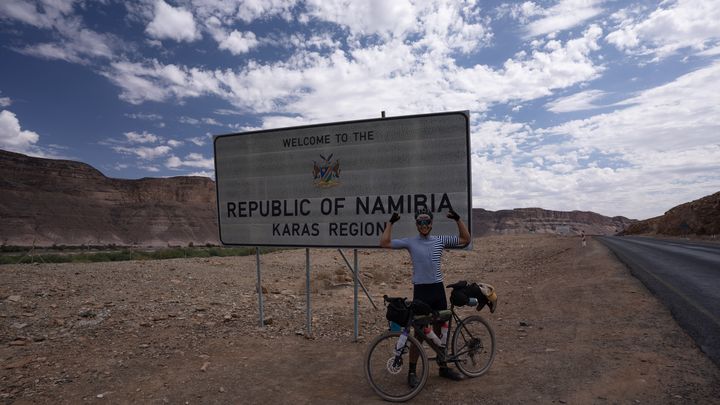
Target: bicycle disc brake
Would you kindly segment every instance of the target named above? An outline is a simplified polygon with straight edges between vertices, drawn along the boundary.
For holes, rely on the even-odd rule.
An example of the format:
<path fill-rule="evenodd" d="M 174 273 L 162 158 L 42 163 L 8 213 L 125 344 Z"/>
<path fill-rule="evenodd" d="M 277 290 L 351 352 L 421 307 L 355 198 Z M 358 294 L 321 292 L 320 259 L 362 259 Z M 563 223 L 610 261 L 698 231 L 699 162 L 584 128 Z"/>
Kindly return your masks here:
<path fill-rule="evenodd" d="M 400 357 L 393 356 L 388 359 L 387 364 L 387 369 L 389 373 L 395 375 L 401 372 L 403 364 L 402 358 Z"/>

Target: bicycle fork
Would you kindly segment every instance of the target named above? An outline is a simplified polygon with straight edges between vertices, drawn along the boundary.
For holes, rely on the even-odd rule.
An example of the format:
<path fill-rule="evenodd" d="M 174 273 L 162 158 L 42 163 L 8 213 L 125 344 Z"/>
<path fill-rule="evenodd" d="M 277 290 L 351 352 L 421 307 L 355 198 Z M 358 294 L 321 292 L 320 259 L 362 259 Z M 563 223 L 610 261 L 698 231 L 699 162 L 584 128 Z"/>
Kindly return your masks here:
<path fill-rule="evenodd" d="M 397 370 L 398 372 L 402 365 L 402 354 L 404 353 L 409 333 L 409 329 L 405 327 L 399 337 L 395 347 L 394 358 L 391 365 L 392 371 Z"/>

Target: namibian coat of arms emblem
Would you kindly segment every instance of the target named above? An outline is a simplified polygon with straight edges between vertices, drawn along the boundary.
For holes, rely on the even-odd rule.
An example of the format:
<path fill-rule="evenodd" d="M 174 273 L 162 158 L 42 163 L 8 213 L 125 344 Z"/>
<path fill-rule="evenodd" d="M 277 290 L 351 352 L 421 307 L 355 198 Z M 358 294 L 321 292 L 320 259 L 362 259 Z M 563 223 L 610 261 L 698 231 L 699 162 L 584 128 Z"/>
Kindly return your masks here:
<path fill-rule="evenodd" d="M 339 160 L 332 161 L 333 155 L 332 153 L 327 158 L 320 154 L 322 161 L 319 163 L 313 160 L 313 171 L 314 183 L 316 187 L 323 187 L 321 188 L 333 187 L 339 185 L 340 169 Z"/>

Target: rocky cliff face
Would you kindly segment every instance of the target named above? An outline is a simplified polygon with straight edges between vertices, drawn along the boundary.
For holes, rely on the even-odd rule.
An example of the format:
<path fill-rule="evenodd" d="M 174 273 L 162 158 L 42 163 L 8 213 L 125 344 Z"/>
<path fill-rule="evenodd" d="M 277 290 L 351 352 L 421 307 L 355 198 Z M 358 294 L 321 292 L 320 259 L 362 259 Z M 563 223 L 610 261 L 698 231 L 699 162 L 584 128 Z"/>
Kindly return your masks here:
<path fill-rule="evenodd" d="M 624 217 L 606 217 L 593 212 L 575 211 L 570 212 L 545 210 L 540 208 L 522 208 L 510 210 L 490 211 L 482 209 L 473 209 L 473 234 L 477 236 L 496 234 L 548 233 L 563 235 L 577 235 L 583 232 L 588 235 L 612 235 L 622 231 L 634 221 Z"/>
<path fill-rule="evenodd" d="M 0 150 L 0 244 L 45 246 L 58 245 L 177 245 L 218 243 L 215 184 L 212 180 L 202 177 L 148 178 L 136 180 L 109 179 L 91 166 L 77 162 L 35 158 Z"/>
<path fill-rule="evenodd" d="M 637 222 L 625 230 L 624 234 L 651 234 L 674 236 L 685 236 L 689 235 L 706 236 L 720 235 L 720 191 L 713 194 L 688 203 L 682 204 L 671 209 L 661 216 Z"/>

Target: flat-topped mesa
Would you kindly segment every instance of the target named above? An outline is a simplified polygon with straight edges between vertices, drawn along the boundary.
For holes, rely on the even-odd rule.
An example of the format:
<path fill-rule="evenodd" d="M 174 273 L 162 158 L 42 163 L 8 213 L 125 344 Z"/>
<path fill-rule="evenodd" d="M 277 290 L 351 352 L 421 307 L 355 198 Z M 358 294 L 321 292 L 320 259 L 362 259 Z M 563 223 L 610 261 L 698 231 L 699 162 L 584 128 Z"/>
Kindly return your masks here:
<path fill-rule="evenodd" d="M 0 190 L 2 197 L 0 208 L 0 244 L 45 246 L 58 245 L 159 245 L 218 244 L 215 184 L 210 178 L 198 177 L 149 178 L 130 180 L 109 178 L 87 164 L 65 160 L 42 159 L 0 150 Z"/>
<path fill-rule="evenodd" d="M 539 208 L 517 208 L 510 210 L 490 211 L 482 209 L 473 209 L 473 232 L 475 236 L 498 234 L 546 233 L 564 235 L 578 235 L 582 232 L 589 235 L 612 235 L 622 231 L 635 221 L 624 217 L 607 217 L 593 212 L 581 211 L 556 211 Z"/>

